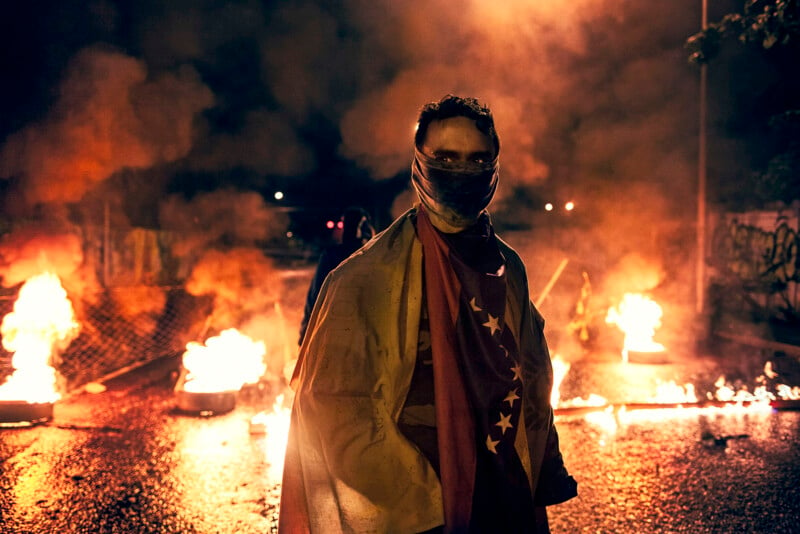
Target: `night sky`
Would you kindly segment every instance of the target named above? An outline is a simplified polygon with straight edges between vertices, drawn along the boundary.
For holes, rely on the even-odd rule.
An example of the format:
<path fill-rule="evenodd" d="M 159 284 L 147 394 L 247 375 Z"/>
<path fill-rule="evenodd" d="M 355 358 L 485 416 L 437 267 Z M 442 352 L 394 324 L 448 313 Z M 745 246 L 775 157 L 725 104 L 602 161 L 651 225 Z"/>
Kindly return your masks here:
<path fill-rule="evenodd" d="M 39 1 L 3 7 L 0 61 L 0 183 L 6 221 L 67 217 L 96 222 L 102 206 L 111 204 L 115 224 L 179 231 L 192 227 L 223 225 L 234 235 L 256 225 L 266 226 L 264 238 L 283 235 L 290 226 L 309 233 L 302 223 L 330 217 L 349 204 L 363 204 L 383 227 L 414 200 L 407 190 L 413 126 L 419 107 L 450 92 L 478 97 L 494 110 L 502 144 L 500 189 L 492 207 L 497 225 L 525 229 L 546 200 L 573 200 L 592 228 L 590 237 L 632 250 L 641 243 L 624 244 L 633 228 L 695 217 L 699 69 L 689 62 L 683 43 L 700 28 L 700 0 L 426 1 L 355 0 L 259 2 L 98 0 L 85 2 Z M 776 79 L 768 67 L 750 77 L 723 63 L 710 67 L 710 135 L 716 139 L 708 166 L 716 176 L 747 168 L 758 155 L 748 123 L 748 100 Z M 710 1 L 709 21 L 741 7 L 741 1 Z M 271 197 L 277 189 L 286 192 L 281 202 Z"/>

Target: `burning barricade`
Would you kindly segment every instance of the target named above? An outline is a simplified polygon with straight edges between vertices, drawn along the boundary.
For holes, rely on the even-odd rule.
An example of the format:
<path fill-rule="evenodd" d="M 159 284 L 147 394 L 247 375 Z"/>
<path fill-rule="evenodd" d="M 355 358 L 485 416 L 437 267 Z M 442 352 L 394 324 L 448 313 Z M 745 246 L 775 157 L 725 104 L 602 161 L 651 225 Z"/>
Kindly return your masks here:
<path fill-rule="evenodd" d="M 52 418 L 53 405 L 61 396 L 57 386 L 57 373 L 53 365 L 53 358 L 68 346 L 79 333 L 80 327 L 76 319 L 72 305 L 58 277 L 51 273 L 42 273 L 29 279 L 22 285 L 12 311 L 3 318 L 0 328 L 4 348 L 13 354 L 11 361 L 14 371 L 0 387 L 0 424 L 22 424 L 44 421 Z"/>
<path fill-rule="evenodd" d="M 689 358 L 666 357 L 667 347 L 653 339 L 661 323 L 663 312 L 659 304 L 644 294 L 626 293 L 617 305 L 608 309 L 605 322 L 618 328 L 624 335 L 620 360 L 613 362 L 598 361 L 591 364 L 602 373 L 606 380 L 591 382 L 614 397 L 610 399 L 592 392 L 582 397 L 563 398 L 560 386 L 570 369 L 570 364 L 558 355 L 553 357 L 554 384 L 551 402 L 557 415 L 592 416 L 599 413 L 612 414 L 617 418 L 622 414 L 633 411 L 644 413 L 656 410 L 664 416 L 671 409 L 688 413 L 692 410 L 745 410 L 750 411 L 793 410 L 800 409 L 800 387 L 788 385 L 792 379 L 791 372 L 784 376 L 775 370 L 773 362 L 767 361 L 762 375 L 755 378 L 755 385 L 751 388 L 741 379 L 731 382 L 722 375 L 713 382 L 711 372 L 725 371 L 725 359 Z M 691 374 L 696 380 L 700 372 L 700 389 L 693 383 L 679 384 L 674 378 Z M 576 382 L 570 382 L 571 387 L 582 382 L 580 374 Z M 671 364 L 667 365 L 628 365 L 633 364 Z M 788 366 L 784 363 L 780 368 L 785 371 Z"/>
<path fill-rule="evenodd" d="M 653 339 L 657 328 L 661 327 L 662 309 L 659 304 L 645 295 L 634 293 L 626 293 L 618 306 L 609 308 L 606 318 L 606 323 L 616 325 L 624 334 L 622 353 L 623 362 L 630 362 L 632 357 L 636 360 L 653 361 L 662 361 L 665 347 Z"/>
<path fill-rule="evenodd" d="M 183 367 L 175 389 L 179 409 L 185 412 L 203 415 L 210 415 L 228 412 L 235 407 L 237 394 L 244 385 L 256 383 L 266 371 L 264 356 L 266 351 L 264 342 L 254 340 L 232 328 L 222 331 L 219 335 L 207 339 L 204 344 L 193 342 L 188 343 L 182 359 Z"/>

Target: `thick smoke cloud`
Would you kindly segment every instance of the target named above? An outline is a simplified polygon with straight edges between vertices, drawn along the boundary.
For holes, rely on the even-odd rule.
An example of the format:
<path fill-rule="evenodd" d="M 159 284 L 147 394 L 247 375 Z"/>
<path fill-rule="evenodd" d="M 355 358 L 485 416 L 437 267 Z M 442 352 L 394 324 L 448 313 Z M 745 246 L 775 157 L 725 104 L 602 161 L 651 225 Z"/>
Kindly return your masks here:
<path fill-rule="evenodd" d="M 376 178 L 389 177 L 408 168 L 410 139 L 418 105 L 451 92 L 477 96 L 493 108 L 501 140 L 501 183 L 492 209 L 499 222 L 510 212 L 517 223 L 534 226 L 525 236 L 508 236 L 521 249 L 538 285 L 532 288 L 535 297 L 562 257 L 570 258 L 570 269 L 559 281 L 552 299 L 545 303 L 545 313 L 556 324 L 566 323 L 580 288 L 582 271 L 589 271 L 595 286 L 595 302 L 612 305 L 627 291 L 660 291 L 658 298 L 685 306 L 691 295 L 696 173 L 698 74 L 687 62 L 682 43 L 699 25 L 699 6 L 691 2 L 638 2 L 626 0 L 584 1 L 572 2 L 468 2 L 460 10 L 445 2 L 426 3 L 425 10 L 381 4 L 357 20 L 367 42 L 396 60 L 391 75 L 354 99 L 341 120 L 342 153 L 368 167 Z M 577 209 L 570 218 L 542 217 L 541 204 L 521 204 L 514 196 L 518 187 L 542 189 L 552 196 L 541 200 L 575 201 Z M 394 214 L 409 206 L 414 197 L 406 194 Z M 354 12 L 364 5 L 350 2 Z"/>
<path fill-rule="evenodd" d="M 26 227 L 12 234 L 5 235 L 0 243 L 0 277 L 5 287 L 13 287 L 36 275 L 46 272 L 54 273 L 61 278 L 70 277 L 79 270 L 83 260 L 83 254 L 80 238 L 75 233 L 65 232 L 54 227 L 46 227 L 37 225 Z"/>
<path fill-rule="evenodd" d="M 238 168 L 246 168 L 261 174 L 274 174 L 286 176 L 312 171 L 315 165 L 313 154 L 309 148 L 300 143 L 294 130 L 284 116 L 262 109 L 247 112 L 242 130 L 232 133 L 210 133 L 207 138 L 199 142 L 194 155 L 187 163 L 188 168 L 201 171 L 223 171 Z"/>
<path fill-rule="evenodd" d="M 454 10 L 448 2 L 426 4 L 425 10 L 386 6 L 385 20 L 396 14 L 398 27 L 382 43 L 377 36 L 374 40 L 385 48 L 396 47 L 404 51 L 391 79 L 355 100 L 342 119 L 343 152 L 370 167 L 377 176 L 390 176 L 407 166 L 409 137 L 418 107 L 451 91 L 478 96 L 493 108 L 503 143 L 502 165 L 506 191 L 516 184 L 540 184 L 565 160 L 590 163 L 617 155 L 620 144 L 629 150 L 642 143 L 661 143 L 659 130 L 669 129 L 670 141 L 685 146 L 686 124 L 693 124 L 694 77 L 681 54 L 681 43 L 692 27 L 675 20 L 676 7 L 671 3 L 643 3 L 609 0 L 572 2 L 469 2 L 466 9 Z M 610 140 L 610 146 L 583 143 L 584 137 Z M 624 127 L 632 136 L 615 141 L 613 130 Z M 384 25 L 373 20 L 365 32 L 384 32 Z"/>
<path fill-rule="evenodd" d="M 180 0 L 176 2 L 143 2 L 134 10 L 122 3 L 104 2 L 104 36 L 93 46 L 74 51 L 57 94 L 42 117 L 0 141 L 0 177 L 11 179 L 11 192 L 29 205 L 76 202 L 121 175 L 158 184 L 136 189 L 153 196 L 136 202 L 158 207 L 158 226 L 176 236 L 171 247 L 187 278 L 208 252 L 230 252 L 286 233 L 287 219 L 267 209 L 260 191 L 274 176 L 312 195 L 318 180 L 371 179 L 375 184 L 408 172 L 415 117 L 421 105 L 449 93 L 474 95 L 493 109 L 501 139 L 501 184 L 491 209 L 498 224 L 513 218 L 520 228 L 533 227 L 525 236 L 510 236 L 534 271 L 546 278 L 563 255 L 572 257 L 572 265 L 590 270 L 598 291 L 623 292 L 617 281 L 640 279 L 633 271 L 647 267 L 646 290 L 682 287 L 674 296 L 683 300 L 691 282 L 685 259 L 692 254 L 692 235 L 686 235 L 694 214 L 698 72 L 688 64 L 682 43 L 699 28 L 700 6 L 696 0 L 465 1 L 309 0 L 286 2 Z M 576 202 L 575 216 L 563 223 L 545 218 L 533 189 Z M 258 175 L 251 184 L 229 183 L 235 169 Z M 179 174 L 186 191 L 166 195 L 171 175 Z M 397 201 L 405 209 L 414 197 L 406 194 Z M 332 204 L 350 205 L 350 199 L 331 198 Z M 337 176 L 343 168 L 353 176 Z"/>
<path fill-rule="evenodd" d="M 696 73 L 687 64 L 682 46 L 686 37 L 696 30 L 699 7 L 690 1 L 581 0 L 572 2 L 535 2 L 516 0 L 501 3 L 473 0 L 455 8 L 450 1 L 406 2 L 351 0 L 334 4 L 309 0 L 271 5 L 247 0 L 222 4 L 210 1 L 144 5 L 131 22 L 128 48 L 140 51 L 134 57 L 92 49 L 78 54 L 52 114 L 40 124 L 27 127 L 5 141 L 0 175 L 26 174 L 25 193 L 34 200 L 75 200 L 88 188 L 122 167 L 142 168 L 180 159 L 182 168 L 208 172 L 245 168 L 263 174 L 303 177 L 317 168 L 314 152 L 320 150 L 306 135 L 321 119 L 333 123 L 341 137 L 340 155 L 366 168 L 374 179 L 388 178 L 407 170 L 414 122 L 419 106 L 450 92 L 475 95 L 494 108 L 503 144 L 501 197 L 518 186 L 638 180 L 647 172 L 663 179 L 665 160 L 687 169 L 694 153 L 692 128 L 696 121 Z M 205 109 L 212 122 L 192 135 L 191 120 Z M 56 170 L 67 176 L 55 181 Z"/>
<path fill-rule="evenodd" d="M 14 134 L 7 140 L 0 153 L 0 176 L 20 176 L 19 191 L 28 204 L 77 202 L 89 190 L 121 169 L 130 168 L 146 168 L 181 158 L 189 152 L 193 143 L 193 124 L 196 114 L 213 104 L 213 96 L 190 67 L 149 79 L 146 65 L 136 58 L 97 47 L 80 51 L 72 61 L 52 113 L 41 123 L 33 124 Z"/>
<path fill-rule="evenodd" d="M 221 189 L 213 192 L 202 193 L 189 200 L 180 195 L 173 195 L 164 200 L 160 207 L 160 226 L 173 236 L 170 246 L 174 256 L 180 259 L 195 257 L 210 249 L 222 250 L 241 245 L 253 246 L 280 235 L 286 226 L 285 214 L 269 209 L 261 196 L 254 192 L 242 192 L 229 189 Z M 194 261 L 187 261 L 187 268 L 191 268 Z"/>
<path fill-rule="evenodd" d="M 57 274 L 69 295 L 82 297 L 87 301 L 92 301 L 100 286 L 95 273 L 84 261 L 84 250 L 79 230 L 62 225 L 48 222 L 38 222 L 19 227 L 13 232 L 3 235 L 0 239 L 0 282 L 3 287 L 12 288 L 35 276 L 45 273 Z"/>

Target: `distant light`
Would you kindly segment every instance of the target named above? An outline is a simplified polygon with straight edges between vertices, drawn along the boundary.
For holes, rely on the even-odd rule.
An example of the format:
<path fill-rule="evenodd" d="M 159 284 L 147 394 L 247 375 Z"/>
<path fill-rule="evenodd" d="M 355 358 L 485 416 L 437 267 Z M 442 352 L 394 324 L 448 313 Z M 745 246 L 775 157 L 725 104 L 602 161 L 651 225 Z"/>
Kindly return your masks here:
<path fill-rule="evenodd" d="M 328 229 L 332 229 L 336 226 L 335 225 L 334 221 L 330 220 L 328 220 L 326 224 L 326 226 Z"/>
<path fill-rule="evenodd" d="M 344 225 L 343 222 L 344 221 L 339 221 L 336 225 L 336 226 L 338 229 L 342 229 Z"/>
<path fill-rule="evenodd" d="M 293 239 L 293 232 L 289 231 L 286 232 L 286 237 L 291 239 L 292 237 Z"/>
<path fill-rule="evenodd" d="M 284 193 L 281 191 L 277 191 L 274 193 L 274 197 L 276 200 L 280 200 L 284 198 Z"/>
<path fill-rule="evenodd" d="M 571 211 L 573 210 L 575 206 L 574 202 L 570 201 L 569 201 L 565 204 L 565 208 L 567 211 Z"/>
<path fill-rule="evenodd" d="M 548 202 L 549 203 L 546 203 L 544 207 L 546 211 L 552 211 L 554 207 L 553 204 Z"/>

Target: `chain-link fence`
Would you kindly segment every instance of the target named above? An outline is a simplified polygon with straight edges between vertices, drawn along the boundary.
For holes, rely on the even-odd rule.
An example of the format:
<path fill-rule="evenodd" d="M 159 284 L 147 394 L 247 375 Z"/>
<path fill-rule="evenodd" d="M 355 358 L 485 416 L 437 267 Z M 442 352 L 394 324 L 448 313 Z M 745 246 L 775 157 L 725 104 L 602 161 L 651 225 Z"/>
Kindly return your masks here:
<path fill-rule="evenodd" d="M 52 363 L 62 377 L 61 389 L 69 391 L 132 365 L 182 353 L 187 342 L 200 339 L 205 327 L 205 319 L 211 311 L 212 299 L 208 297 L 196 297 L 188 294 L 181 288 L 140 286 L 112 288 L 94 297 L 93 302 L 73 301 L 80 332 L 64 352 L 53 356 Z M 0 372 L 3 379 L 13 371 L 11 360 L 13 354 L 0 348 Z M 0 300 L 0 313 L 3 317 L 12 311 L 16 295 L 5 295 Z M 132 308 L 137 304 L 150 303 L 142 309 Z M 162 305 L 155 309 L 153 301 Z"/>

